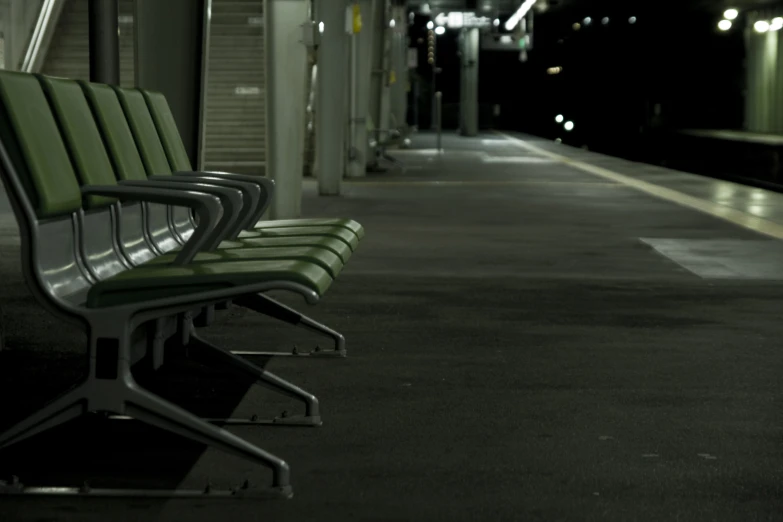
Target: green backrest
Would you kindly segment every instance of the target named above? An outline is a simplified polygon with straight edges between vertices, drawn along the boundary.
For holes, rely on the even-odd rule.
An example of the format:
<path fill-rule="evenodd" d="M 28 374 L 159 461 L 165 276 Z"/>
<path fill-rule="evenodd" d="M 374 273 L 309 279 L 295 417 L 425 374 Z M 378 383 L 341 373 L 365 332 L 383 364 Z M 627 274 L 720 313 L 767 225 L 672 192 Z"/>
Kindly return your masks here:
<path fill-rule="evenodd" d="M 139 90 L 115 88 L 122 107 L 133 134 L 148 176 L 157 175 L 170 175 L 172 170 L 143 95 Z"/>
<path fill-rule="evenodd" d="M 176 172 L 185 171 L 192 171 L 193 167 L 189 158 L 169 105 L 164 95 L 158 92 L 141 90 L 146 101 L 170 164 L 172 170 Z"/>
<path fill-rule="evenodd" d="M 0 71 L 0 105 L 4 106 L 0 126 L 3 142 L 12 144 L 12 150 L 9 150 L 29 199 L 39 220 L 61 216 L 75 212 L 81 208 L 82 202 L 80 187 L 67 150 L 41 85 L 36 77 L 28 74 L 5 71 Z"/>
<path fill-rule="evenodd" d="M 48 96 L 50 104 L 59 124 L 61 133 L 69 149 L 71 158 L 82 185 L 117 185 L 112 163 L 107 153 L 99 130 L 93 117 L 91 110 L 80 85 L 75 80 L 37 76 Z M 112 204 L 117 200 L 113 198 L 89 196 L 86 201 L 88 209 Z"/>
<path fill-rule="evenodd" d="M 105 144 L 109 148 L 116 175 L 121 180 L 147 180 L 145 167 L 115 90 L 108 85 L 84 82 L 79 82 L 88 100 L 95 118 L 100 128 Z"/>

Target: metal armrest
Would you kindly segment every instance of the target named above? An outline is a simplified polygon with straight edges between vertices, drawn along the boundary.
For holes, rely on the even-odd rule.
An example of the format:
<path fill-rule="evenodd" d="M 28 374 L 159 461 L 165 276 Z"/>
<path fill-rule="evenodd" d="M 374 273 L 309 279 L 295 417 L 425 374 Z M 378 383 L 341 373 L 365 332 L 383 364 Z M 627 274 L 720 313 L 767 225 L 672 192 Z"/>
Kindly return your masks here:
<path fill-rule="evenodd" d="M 223 213 L 223 208 L 218 197 L 209 194 L 188 190 L 171 190 L 138 186 L 118 185 L 101 186 L 97 185 L 82 186 L 81 192 L 83 196 L 101 196 L 117 198 L 121 201 L 135 201 L 183 206 L 193 209 L 199 219 L 198 224 L 191 237 L 175 257 L 174 264 L 189 264 L 198 252 L 209 249 L 210 234 L 221 220 Z"/>
<path fill-rule="evenodd" d="M 174 175 L 213 176 L 255 184 L 261 188 L 262 192 L 259 202 L 253 213 L 253 216 L 246 229 L 251 230 L 262 217 L 271 203 L 274 196 L 275 186 L 275 181 L 264 176 L 256 176 L 214 171 L 199 171 L 187 172 L 183 171 L 174 173 Z"/>
<path fill-rule="evenodd" d="M 155 181 L 180 181 L 186 183 L 203 183 L 216 186 L 236 189 L 242 191 L 243 199 L 241 210 L 235 225 L 229 233 L 230 237 L 237 237 L 241 231 L 251 225 L 262 196 L 262 190 L 260 184 L 236 180 L 217 175 L 197 173 L 190 175 L 181 174 L 167 175 L 156 175 L 148 178 Z"/>
<path fill-rule="evenodd" d="M 235 229 L 242 211 L 242 193 L 236 189 L 216 186 L 204 183 L 179 181 L 137 180 L 120 181 L 119 186 L 143 187 L 189 191 L 197 191 L 218 197 L 223 209 L 223 216 L 210 235 L 210 241 L 206 248 L 215 249 L 222 241 L 235 237 L 231 234 Z"/>

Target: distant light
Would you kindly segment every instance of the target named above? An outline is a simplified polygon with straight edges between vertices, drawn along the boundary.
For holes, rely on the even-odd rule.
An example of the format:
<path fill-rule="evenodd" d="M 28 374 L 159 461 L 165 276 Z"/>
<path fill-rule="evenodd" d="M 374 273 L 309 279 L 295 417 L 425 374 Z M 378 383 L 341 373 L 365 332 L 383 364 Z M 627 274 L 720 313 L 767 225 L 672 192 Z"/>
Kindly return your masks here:
<path fill-rule="evenodd" d="M 592 21 L 591 17 L 586 17 L 583 21 L 583 22 L 585 26 L 589 26 L 592 22 Z"/>
<path fill-rule="evenodd" d="M 561 142 L 562 144 L 562 140 L 561 138 L 557 138 L 555 141 L 555 142 L 560 144 Z"/>
<path fill-rule="evenodd" d="M 432 30 L 434 27 L 434 22 L 430 21 L 429 21 L 426 26 L 428 30 Z"/>
<path fill-rule="evenodd" d="M 770 30 L 774 31 L 778 31 L 782 29 L 783 29 L 783 17 L 777 17 L 772 20 L 770 27 Z"/>
<path fill-rule="evenodd" d="M 769 22 L 765 21 L 758 21 L 754 24 L 754 28 L 757 32 L 762 33 L 769 31 L 770 27 L 770 26 Z"/>
<path fill-rule="evenodd" d="M 724 15 L 725 19 L 730 20 L 734 20 L 738 17 L 739 11 L 736 9 L 731 9 L 725 10 Z"/>
<path fill-rule="evenodd" d="M 500 25 L 500 20 L 496 18 L 496 19 L 493 20 L 493 24 L 496 28 L 497 27 Z"/>
<path fill-rule="evenodd" d="M 324 22 L 320 22 L 319 25 L 319 33 L 323 33 L 324 31 Z"/>
<path fill-rule="evenodd" d="M 430 14 L 431 10 L 430 5 L 427 3 L 423 3 L 420 9 L 420 13 L 425 14 Z"/>
<path fill-rule="evenodd" d="M 605 25 L 609 24 L 610 20 L 609 17 L 604 17 L 602 20 L 602 24 Z"/>
<path fill-rule="evenodd" d="M 555 119 L 557 123 L 562 123 L 564 120 L 564 116 L 562 115 L 557 115 Z"/>
<path fill-rule="evenodd" d="M 396 24 L 395 20 L 393 18 L 391 21 L 390 19 L 389 26 L 390 28 L 394 28 Z"/>
<path fill-rule="evenodd" d="M 718 23 L 718 25 L 719 29 L 723 31 L 728 31 L 733 26 L 732 22 L 726 19 L 722 20 Z"/>
<path fill-rule="evenodd" d="M 581 28 L 581 24 L 578 23 L 574 23 L 573 26 L 572 25 L 574 31 L 579 31 Z"/>
<path fill-rule="evenodd" d="M 633 16 L 629 18 L 629 24 L 635 24 L 637 22 L 637 18 L 634 16 Z"/>
<path fill-rule="evenodd" d="M 570 132 L 571 131 L 574 129 L 574 123 L 570 121 L 569 121 L 564 124 L 564 126 L 565 130 Z"/>
<path fill-rule="evenodd" d="M 547 69 L 547 74 L 552 75 L 556 75 L 561 73 L 562 71 L 562 67 L 558 66 L 559 67 L 552 67 Z"/>
<path fill-rule="evenodd" d="M 409 19 L 410 23 L 413 23 L 415 20 L 415 13 L 411 12 L 409 14 Z"/>
<path fill-rule="evenodd" d="M 435 34 L 440 35 L 441 35 L 445 34 L 446 30 L 447 29 L 443 26 L 439 26 L 435 28 Z"/>

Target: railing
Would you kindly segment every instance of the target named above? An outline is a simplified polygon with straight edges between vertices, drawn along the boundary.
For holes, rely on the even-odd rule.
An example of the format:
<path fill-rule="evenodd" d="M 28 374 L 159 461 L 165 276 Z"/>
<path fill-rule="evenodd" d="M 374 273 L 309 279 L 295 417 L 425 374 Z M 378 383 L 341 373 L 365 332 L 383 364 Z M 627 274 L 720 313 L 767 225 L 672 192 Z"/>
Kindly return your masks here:
<path fill-rule="evenodd" d="M 40 9 L 23 59 L 20 68 L 21 71 L 31 73 L 40 72 L 43 66 L 44 60 L 61 12 L 64 4 L 66 0 L 42 0 Z"/>

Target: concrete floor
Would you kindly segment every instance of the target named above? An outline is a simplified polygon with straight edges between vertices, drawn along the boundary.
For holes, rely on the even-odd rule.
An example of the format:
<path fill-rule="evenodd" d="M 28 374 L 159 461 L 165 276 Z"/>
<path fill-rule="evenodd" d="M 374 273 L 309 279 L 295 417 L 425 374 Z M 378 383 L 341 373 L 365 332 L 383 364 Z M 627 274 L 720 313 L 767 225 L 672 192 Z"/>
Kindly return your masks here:
<path fill-rule="evenodd" d="M 234 432 L 289 461 L 296 495 L 291 501 L 135 501 L 92 499 L 0 499 L 0 521 L 262 520 L 289 521 L 539 521 L 783 520 L 783 367 L 781 306 L 783 263 L 775 234 L 783 234 L 783 198 L 778 194 L 618 160 L 522 136 L 542 154 L 495 134 L 476 139 L 446 137 L 446 155 L 434 155 L 432 136 L 416 135 L 413 150 L 393 152 L 406 167 L 346 184 L 343 198 L 317 198 L 313 183 L 306 184 L 305 214 L 350 216 L 365 224 L 368 237 L 322 303 L 306 311 L 347 335 L 350 358 L 343 360 L 278 360 L 269 368 L 320 396 L 325 425 L 316 429 L 237 427 Z M 0 474 L 17 473 L 27 482 L 77 485 L 87 477 L 92 485 L 229 486 L 247 478 L 264 484 L 269 474 L 234 458 L 134 424 L 83 421 L 0 452 Z M 50 319 L 29 297 L 20 278 L 12 233 L 0 242 L 7 352 L 0 352 L 0 405 L 6 425 L 54 395 L 78 375 L 83 337 Z M 143 381 L 163 395 L 204 415 L 274 413 L 296 407 L 231 375 L 213 369 L 184 367 L 179 363 Z M 309 347 L 314 339 L 235 308 L 209 329 L 209 338 L 229 348 Z M 702 256 L 718 264 L 730 257 L 734 276 L 712 277 L 687 262 L 695 249 L 655 250 L 652 239 L 723 246 Z M 640 180 L 704 202 L 706 211 L 732 210 L 729 221 L 655 197 L 627 183 Z M 620 174 L 625 183 L 585 172 L 585 164 Z M 737 251 L 748 244 L 753 258 L 745 265 Z"/>

